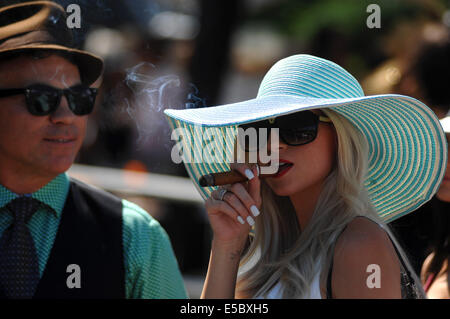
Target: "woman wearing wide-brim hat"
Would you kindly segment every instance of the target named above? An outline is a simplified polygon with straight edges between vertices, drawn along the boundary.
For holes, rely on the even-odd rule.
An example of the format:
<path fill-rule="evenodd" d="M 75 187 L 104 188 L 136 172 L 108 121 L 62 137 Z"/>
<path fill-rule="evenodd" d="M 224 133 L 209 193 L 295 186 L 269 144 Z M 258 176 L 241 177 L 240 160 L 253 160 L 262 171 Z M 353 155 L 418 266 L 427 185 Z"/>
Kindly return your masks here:
<path fill-rule="evenodd" d="M 211 256 L 202 296 L 206 298 L 363 298 L 419 298 L 424 296 L 418 279 L 385 223 L 410 213 L 425 203 L 435 194 L 444 175 L 447 158 L 447 146 L 444 133 L 438 119 L 428 107 L 414 98 L 398 95 L 365 96 L 357 80 L 343 68 L 332 62 L 318 57 L 300 54 L 280 60 L 265 75 L 256 98 L 244 102 L 199 109 L 165 111 L 173 128 L 187 131 L 192 139 L 181 139 L 182 155 L 187 170 L 206 202 L 206 207 L 213 232 Z M 267 148 L 268 153 L 278 151 L 280 167 L 276 176 L 260 179 L 253 163 L 235 164 L 230 166 L 249 178 L 248 182 L 214 189 L 198 185 L 199 177 L 205 174 L 228 170 L 230 163 L 217 161 L 216 152 L 204 151 L 205 144 L 225 145 L 222 158 L 231 158 L 239 127 L 278 128 L 279 143 L 276 149 L 260 135 L 259 148 Z M 202 161 L 192 161 L 189 154 L 202 154 Z M 203 136 L 204 131 L 215 140 Z"/>

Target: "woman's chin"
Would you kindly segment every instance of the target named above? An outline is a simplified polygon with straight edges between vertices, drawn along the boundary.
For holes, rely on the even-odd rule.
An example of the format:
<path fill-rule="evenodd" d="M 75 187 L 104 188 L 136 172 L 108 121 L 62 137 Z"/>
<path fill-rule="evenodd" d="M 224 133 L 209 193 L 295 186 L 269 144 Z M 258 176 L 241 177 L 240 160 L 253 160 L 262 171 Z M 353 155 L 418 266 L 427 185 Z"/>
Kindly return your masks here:
<path fill-rule="evenodd" d="M 290 196 L 294 194 L 295 192 L 296 191 L 292 189 L 286 185 L 276 185 L 269 183 L 269 186 L 272 190 L 277 196 Z"/>

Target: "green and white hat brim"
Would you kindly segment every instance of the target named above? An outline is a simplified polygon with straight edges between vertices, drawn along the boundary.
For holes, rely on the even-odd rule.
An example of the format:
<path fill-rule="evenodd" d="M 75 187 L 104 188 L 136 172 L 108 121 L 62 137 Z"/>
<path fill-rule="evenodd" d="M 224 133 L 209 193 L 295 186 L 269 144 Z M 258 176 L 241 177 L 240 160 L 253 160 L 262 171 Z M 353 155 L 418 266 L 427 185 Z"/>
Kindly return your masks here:
<path fill-rule="evenodd" d="M 172 129 L 186 133 L 186 138 L 173 137 L 182 148 L 181 157 L 189 174 L 198 190 L 204 199 L 210 196 L 213 187 L 202 187 L 197 183 L 202 175 L 229 170 L 229 163 L 233 158 L 234 144 L 238 125 L 310 109 L 319 109 L 328 108 L 342 115 L 354 124 L 366 138 L 369 148 L 369 167 L 365 183 L 371 200 L 380 217 L 388 222 L 412 212 L 432 198 L 437 191 L 444 176 L 447 160 L 447 143 L 444 131 L 438 119 L 431 109 L 421 102 L 411 97 L 393 94 L 386 95 L 364 96 L 364 92 L 355 78 L 340 66 L 328 60 L 308 55 L 300 54 L 283 59 L 276 63 L 265 76 L 260 86 L 257 98 L 241 102 L 219 106 L 184 110 L 164 110 Z"/>

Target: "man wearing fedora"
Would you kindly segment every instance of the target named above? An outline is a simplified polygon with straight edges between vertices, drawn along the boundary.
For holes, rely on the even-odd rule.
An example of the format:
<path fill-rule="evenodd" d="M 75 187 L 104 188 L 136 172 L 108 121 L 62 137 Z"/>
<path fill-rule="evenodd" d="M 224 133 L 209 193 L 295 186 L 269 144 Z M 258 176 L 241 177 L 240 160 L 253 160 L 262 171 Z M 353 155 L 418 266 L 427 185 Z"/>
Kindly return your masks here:
<path fill-rule="evenodd" d="M 0 5 L 0 297 L 13 299 L 34 298 L 186 298 L 186 290 L 168 236 L 156 220 L 136 205 L 73 179 L 69 179 L 66 174 L 82 144 L 87 124 L 87 116 L 94 107 L 96 91 L 91 85 L 101 77 L 103 66 L 101 59 L 89 53 L 73 48 L 71 41 L 71 30 L 67 28 L 64 9 L 55 3 L 44 1 L 33 1 L 5 6 Z"/>

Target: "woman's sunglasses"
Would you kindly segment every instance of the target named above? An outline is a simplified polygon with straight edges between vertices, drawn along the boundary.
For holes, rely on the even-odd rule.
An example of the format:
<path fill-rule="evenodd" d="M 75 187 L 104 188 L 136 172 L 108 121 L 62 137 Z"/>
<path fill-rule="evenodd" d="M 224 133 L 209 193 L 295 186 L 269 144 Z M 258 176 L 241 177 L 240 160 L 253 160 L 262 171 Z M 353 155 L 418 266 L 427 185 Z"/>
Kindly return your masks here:
<path fill-rule="evenodd" d="M 61 99 L 63 95 L 67 98 L 69 109 L 76 115 L 80 116 L 90 114 L 94 107 L 97 90 L 82 84 L 64 89 L 60 89 L 50 86 L 42 84 L 36 84 L 23 88 L 0 89 L 0 97 L 6 97 L 21 94 L 25 95 L 27 109 L 32 115 L 39 116 L 45 116 L 54 112 L 60 104 Z"/>
<path fill-rule="evenodd" d="M 251 135 L 245 134 L 243 138 L 239 138 L 240 142 L 244 143 L 245 152 L 258 151 L 260 147 L 265 147 L 269 139 L 270 133 L 269 129 L 274 128 L 279 128 L 279 138 L 286 144 L 292 146 L 297 146 L 306 144 L 311 142 L 317 137 L 318 126 L 319 122 L 331 123 L 331 120 L 327 117 L 321 115 L 317 115 L 310 111 L 303 111 L 283 116 L 262 121 L 244 124 L 239 126 L 245 132 L 248 128 L 252 128 L 256 129 L 256 143 L 251 143 L 250 138 Z M 260 128 L 266 128 L 266 138 L 262 139 L 260 135 Z"/>

